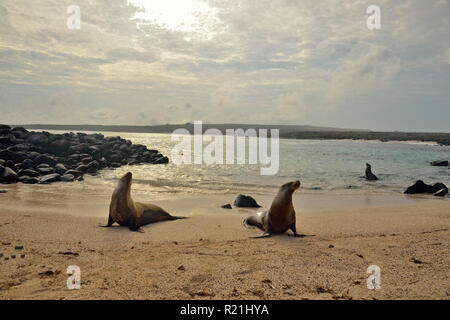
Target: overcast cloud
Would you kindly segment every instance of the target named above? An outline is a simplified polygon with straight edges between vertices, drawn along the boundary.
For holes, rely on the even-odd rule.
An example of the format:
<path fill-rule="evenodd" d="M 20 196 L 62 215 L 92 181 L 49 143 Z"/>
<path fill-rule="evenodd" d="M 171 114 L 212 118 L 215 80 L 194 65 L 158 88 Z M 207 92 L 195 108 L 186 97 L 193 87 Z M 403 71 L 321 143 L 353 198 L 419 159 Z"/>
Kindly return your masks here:
<path fill-rule="evenodd" d="M 304 124 L 383 130 L 450 131 L 450 2 L 446 0 L 365 1 L 269 0 L 220 1 L 216 0 L 151 0 L 147 1 L 53 0 L 30 1 L 1 0 L 0 8 L 0 123 L 111 124 L 153 124 L 190 122 L 197 120 L 219 123 Z M 368 30 L 366 8 L 373 3 L 381 7 L 381 30 Z M 67 29 L 68 5 L 78 5 L 81 10 L 81 30 Z"/>

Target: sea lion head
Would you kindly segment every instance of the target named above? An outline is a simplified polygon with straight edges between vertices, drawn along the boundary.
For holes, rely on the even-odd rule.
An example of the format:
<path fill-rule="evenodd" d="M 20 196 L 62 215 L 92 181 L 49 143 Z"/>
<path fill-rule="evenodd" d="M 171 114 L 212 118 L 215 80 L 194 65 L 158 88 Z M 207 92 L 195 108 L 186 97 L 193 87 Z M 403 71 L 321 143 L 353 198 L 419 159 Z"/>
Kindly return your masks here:
<path fill-rule="evenodd" d="M 366 169 L 370 169 L 369 170 L 371 169 L 371 165 L 368 163 L 366 163 Z"/>
<path fill-rule="evenodd" d="M 120 179 L 121 184 L 127 188 L 130 189 L 132 182 L 132 174 L 131 172 L 127 172 L 127 173 L 123 175 Z"/>
<path fill-rule="evenodd" d="M 292 193 L 299 188 L 301 184 L 299 180 L 295 180 L 297 181 L 288 182 L 284 184 L 281 186 L 281 190 L 286 191 L 290 191 L 288 192 Z"/>

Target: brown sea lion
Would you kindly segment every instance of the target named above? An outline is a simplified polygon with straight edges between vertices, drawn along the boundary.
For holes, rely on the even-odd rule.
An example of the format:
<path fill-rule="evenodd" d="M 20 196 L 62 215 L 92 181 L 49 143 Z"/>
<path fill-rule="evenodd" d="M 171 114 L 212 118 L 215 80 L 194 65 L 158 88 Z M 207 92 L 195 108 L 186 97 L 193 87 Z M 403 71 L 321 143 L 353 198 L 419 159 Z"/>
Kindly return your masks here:
<path fill-rule="evenodd" d="M 129 227 L 131 231 L 141 231 L 139 227 L 152 223 L 160 221 L 183 219 L 187 217 L 179 217 L 171 215 L 163 209 L 153 204 L 145 204 L 133 201 L 131 195 L 132 173 L 128 171 L 120 180 L 112 195 L 110 206 L 108 222 L 107 225 L 101 227 L 110 227 L 115 221 L 120 225 Z"/>
<path fill-rule="evenodd" d="M 300 187 L 300 181 L 295 181 L 286 183 L 281 186 L 268 211 L 259 212 L 251 216 L 244 220 L 244 226 L 254 226 L 264 231 L 264 235 L 255 238 L 268 237 L 275 233 L 283 233 L 290 229 L 291 229 L 295 237 L 302 237 L 306 235 L 297 234 L 296 227 L 296 214 L 292 202 L 292 193 Z"/>
<path fill-rule="evenodd" d="M 365 174 L 367 180 L 374 181 L 379 179 L 372 173 L 371 169 L 371 165 L 368 163 L 366 163 L 366 167 Z"/>

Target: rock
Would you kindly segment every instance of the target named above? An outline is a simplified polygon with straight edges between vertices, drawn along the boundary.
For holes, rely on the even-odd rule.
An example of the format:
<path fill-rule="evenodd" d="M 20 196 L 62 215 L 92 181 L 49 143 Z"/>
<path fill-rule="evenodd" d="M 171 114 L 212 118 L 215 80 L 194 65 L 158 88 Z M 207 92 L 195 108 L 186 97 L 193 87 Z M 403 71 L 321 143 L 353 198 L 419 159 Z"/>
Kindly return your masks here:
<path fill-rule="evenodd" d="M 0 183 L 14 183 L 18 181 L 18 177 L 17 173 L 10 168 L 6 167 L 5 166 L 3 172 L 0 176 Z"/>
<path fill-rule="evenodd" d="M 48 155 L 43 154 L 38 156 L 34 159 L 34 161 L 35 163 L 40 164 L 48 164 L 48 165 L 53 167 L 57 164 L 57 160 L 53 157 Z"/>
<path fill-rule="evenodd" d="M 441 190 L 441 189 L 448 188 L 442 183 L 435 183 L 433 186 L 425 184 L 422 180 L 418 180 L 415 184 L 407 188 L 407 190 L 403 193 L 408 194 L 413 194 L 424 193 L 433 194 Z"/>
<path fill-rule="evenodd" d="M 439 161 L 434 161 L 430 162 L 430 165 L 433 166 L 449 166 L 449 161 L 437 160 Z"/>
<path fill-rule="evenodd" d="M 40 175 L 37 171 L 30 169 L 23 169 L 18 171 L 18 175 L 19 177 L 24 176 L 32 177 L 36 177 Z"/>
<path fill-rule="evenodd" d="M 81 165 L 77 166 L 75 170 L 78 171 L 85 173 L 87 172 L 88 168 L 88 166 L 83 164 L 84 165 Z"/>
<path fill-rule="evenodd" d="M 26 158 L 21 154 L 17 152 L 13 152 L 8 150 L 1 150 L 0 153 L 0 159 L 6 160 L 4 161 L 10 160 L 15 163 L 19 163 L 25 160 Z"/>
<path fill-rule="evenodd" d="M 167 164 L 169 161 L 168 157 L 162 156 L 164 157 L 159 158 L 154 161 L 153 160 L 153 164 Z"/>
<path fill-rule="evenodd" d="M 49 167 L 37 167 L 37 169 L 36 169 L 39 173 L 41 175 L 46 175 L 50 174 L 55 173 L 55 170 L 53 168 Z"/>
<path fill-rule="evenodd" d="M 70 142 L 65 139 L 59 139 L 49 143 L 48 148 L 48 152 L 60 156 L 65 156 L 68 154 L 70 146 Z"/>
<path fill-rule="evenodd" d="M 21 176 L 20 178 L 19 176 L 19 181 L 25 184 L 35 184 L 39 182 L 39 179 L 37 177 Z"/>
<path fill-rule="evenodd" d="M 49 174 L 41 177 L 38 183 L 41 184 L 47 184 L 55 182 L 60 181 L 60 175 L 57 173 L 52 173 L 54 174 Z"/>
<path fill-rule="evenodd" d="M 76 170 L 67 170 L 65 173 L 65 175 L 72 175 L 77 178 L 78 177 L 82 176 L 83 174 L 83 172 Z"/>
<path fill-rule="evenodd" d="M 449 192 L 448 188 L 444 188 L 440 190 L 433 194 L 435 196 L 443 197 L 449 193 Z"/>
<path fill-rule="evenodd" d="M 221 208 L 228 209 L 232 209 L 232 206 L 229 204 L 224 204 L 226 205 L 222 205 Z"/>
<path fill-rule="evenodd" d="M 240 194 L 236 199 L 234 203 L 235 206 L 238 207 L 261 207 L 261 206 L 257 204 L 257 203 L 251 196 L 247 196 Z"/>
<path fill-rule="evenodd" d="M 67 170 L 65 166 L 61 163 L 57 163 L 54 168 L 55 168 L 56 173 L 61 174 L 59 175 L 64 175 L 64 174 Z"/>
<path fill-rule="evenodd" d="M 71 174 L 65 174 L 61 176 L 60 179 L 63 182 L 71 182 L 75 180 L 75 176 Z"/>
<path fill-rule="evenodd" d="M 18 171 L 18 170 L 15 164 L 11 160 L 7 160 L 4 165 L 4 166 L 9 168 L 16 172 Z"/>
<path fill-rule="evenodd" d="M 27 141 L 32 144 L 39 148 L 39 150 L 44 151 L 46 151 L 48 147 L 48 135 L 43 132 L 41 133 L 33 133 L 35 132 L 29 134 Z"/>

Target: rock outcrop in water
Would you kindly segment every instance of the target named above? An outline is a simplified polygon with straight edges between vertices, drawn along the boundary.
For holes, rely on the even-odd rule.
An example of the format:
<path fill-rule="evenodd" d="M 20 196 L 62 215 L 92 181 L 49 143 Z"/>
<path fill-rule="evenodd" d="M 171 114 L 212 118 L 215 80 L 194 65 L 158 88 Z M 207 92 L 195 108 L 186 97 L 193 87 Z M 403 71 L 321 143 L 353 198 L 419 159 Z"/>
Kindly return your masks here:
<path fill-rule="evenodd" d="M 430 162 L 430 165 L 433 166 L 449 166 L 449 161 L 439 160 L 435 161 Z"/>
<path fill-rule="evenodd" d="M 21 127 L 12 128 L 6 125 L 0 125 L 0 183 L 13 183 L 20 182 L 28 184 L 46 184 L 58 181 L 68 182 L 83 179 L 83 175 L 87 173 L 94 175 L 100 170 L 106 168 L 115 168 L 125 165 L 134 165 L 143 163 L 154 164 L 163 164 L 168 163 L 169 159 L 161 154 L 156 150 L 152 150 L 143 145 L 133 144 L 128 140 L 118 137 L 105 137 L 101 134 L 70 133 L 58 134 L 53 134 L 46 132 L 31 132 Z"/>
<path fill-rule="evenodd" d="M 444 196 L 448 191 L 447 187 L 442 183 L 436 183 L 433 185 L 429 185 L 425 183 L 421 180 L 417 180 L 415 184 L 407 188 L 407 190 L 403 193 L 408 194 L 419 194 L 421 193 L 434 194 L 437 196 Z M 445 192 L 445 189 L 447 189 L 447 192 Z"/>

